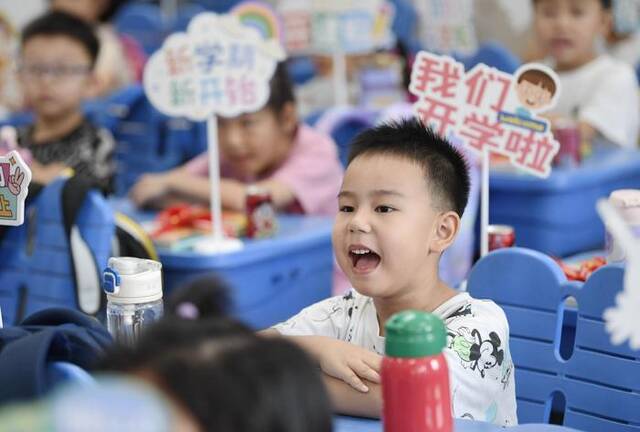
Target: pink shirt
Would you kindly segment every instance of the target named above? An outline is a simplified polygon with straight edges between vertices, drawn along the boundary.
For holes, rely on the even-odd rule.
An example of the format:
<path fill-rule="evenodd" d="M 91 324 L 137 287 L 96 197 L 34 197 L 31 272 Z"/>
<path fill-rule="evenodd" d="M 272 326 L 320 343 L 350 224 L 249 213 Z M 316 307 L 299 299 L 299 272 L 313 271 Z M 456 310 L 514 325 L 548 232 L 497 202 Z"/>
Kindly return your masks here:
<path fill-rule="evenodd" d="M 343 175 L 343 168 L 338 158 L 336 146 L 332 139 L 304 124 L 300 124 L 289 155 L 285 161 L 271 174 L 255 179 L 248 179 L 234 172 L 221 160 L 221 176 L 245 182 L 275 179 L 288 186 L 295 195 L 298 205 L 286 210 L 295 212 L 296 208 L 306 214 L 335 216 L 337 209 L 337 198 Z M 187 162 L 186 169 L 195 175 L 208 176 L 208 156 L 206 152 Z"/>

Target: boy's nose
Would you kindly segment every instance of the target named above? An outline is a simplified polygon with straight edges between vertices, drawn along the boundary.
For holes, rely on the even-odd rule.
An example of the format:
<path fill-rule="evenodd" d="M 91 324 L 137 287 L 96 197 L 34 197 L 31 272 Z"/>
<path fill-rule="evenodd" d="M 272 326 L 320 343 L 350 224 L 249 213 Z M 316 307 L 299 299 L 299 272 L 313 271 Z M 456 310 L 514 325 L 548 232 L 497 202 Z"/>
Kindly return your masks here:
<path fill-rule="evenodd" d="M 243 148 L 243 137 L 242 133 L 239 128 L 233 127 L 228 127 L 224 132 L 224 136 L 220 138 L 224 139 L 225 147 L 226 147 L 233 151 L 237 151 Z"/>
<path fill-rule="evenodd" d="M 358 232 L 367 233 L 371 231 L 371 227 L 366 218 L 362 213 L 364 213 L 360 211 L 355 213 L 349 222 L 348 227 L 349 231 L 353 233 L 354 232 Z"/>
<path fill-rule="evenodd" d="M 571 19 L 569 14 L 565 13 L 559 13 L 554 20 L 554 27 L 558 30 L 565 30 L 569 24 Z"/>

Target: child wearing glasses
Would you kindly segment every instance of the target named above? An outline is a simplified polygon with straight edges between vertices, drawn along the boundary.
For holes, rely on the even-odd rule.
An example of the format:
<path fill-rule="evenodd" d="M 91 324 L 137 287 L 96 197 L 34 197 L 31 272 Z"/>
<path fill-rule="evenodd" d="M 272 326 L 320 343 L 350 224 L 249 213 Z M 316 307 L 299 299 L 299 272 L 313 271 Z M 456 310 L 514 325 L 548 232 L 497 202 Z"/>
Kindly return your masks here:
<path fill-rule="evenodd" d="M 62 12 L 50 12 L 38 18 L 26 26 L 21 37 L 19 76 L 26 102 L 34 114 L 34 123 L 18 128 L 18 145 L 31 151 L 33 181 L 42 184 L 47 184 L 67 168 L 71 168 L 76 175 L 84 177 L 96 187 L 108 193 L 115 168 L 112 159 L 114 140 L 108 132 L 93 125 L 84 117 L 81 104 L 90 95 L 96 82 L 94 67 L 99 49 L 99 42 L 90 26 L 80 19 Z"/>

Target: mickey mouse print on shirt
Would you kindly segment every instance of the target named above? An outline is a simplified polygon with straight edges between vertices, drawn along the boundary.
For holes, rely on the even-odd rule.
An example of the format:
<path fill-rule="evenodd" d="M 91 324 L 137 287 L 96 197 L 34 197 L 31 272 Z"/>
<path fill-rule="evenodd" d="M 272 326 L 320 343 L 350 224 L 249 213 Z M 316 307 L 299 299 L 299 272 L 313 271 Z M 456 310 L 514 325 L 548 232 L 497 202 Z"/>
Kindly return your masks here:
<path fill-rule="evenodd" d="M 504 351 L 501 347 L 502 343 L 498 334 L 494 332 L 490 332 L 485 340 L 478 329 L 470 329 L 466 327 L 460 327 L 456 333 L 448 332 L 450 339 L 448 347 L 456 353 L 460 359 L 463 367 L 473 370 L 477 370 L 484 379 L 486 370 L 502 365 L 504 358 Z"/>

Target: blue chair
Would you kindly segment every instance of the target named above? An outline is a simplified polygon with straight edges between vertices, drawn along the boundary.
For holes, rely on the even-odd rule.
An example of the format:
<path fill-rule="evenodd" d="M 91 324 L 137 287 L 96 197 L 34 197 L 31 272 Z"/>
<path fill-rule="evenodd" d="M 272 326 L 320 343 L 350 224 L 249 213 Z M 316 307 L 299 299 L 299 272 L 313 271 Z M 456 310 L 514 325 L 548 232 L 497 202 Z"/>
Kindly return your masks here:
<path fill-rule="evenodd" d="M 118 12 L 114 18 L 114 26 L 118 32 L 132 37 L 139 43 L 146 54 L 151 55 L 160 47 L 166 34 L 163 18 L 159 7 L 156 5 L 132 2 L 122 7 Z"/>
<path fill-rule="evenodd" d="M 392 30 L 398 41 L 404 46 L 408 53 L 417 53 L 421 48 L 421 44 L 417 35 L 417 28 L 418 18 L 416 10 L 411 1 L 405 0 L 390 0 L 396 10 L 392 24 Z"/>
<path fill-rule="evenodd" d="M 287 64 L 287 71 L 293 82 L 298 85 L 303 84 L 315 77 L 317 73 L 317 69 L 315 64 L 311 58 L 307 56 L 301 56 L 288 59 Z"/>
<path fill-rule="evenodd" d="M 464 64 L 465 70 L 468 71 L 476 65 L 482 63 L 507 73 L 513 74 L 521 64 L 521 60 L 503 45 L 494 41 L 482 43 L 475 53 L 466 56 L 460 55 L 454 53 L 453 57 Z"/>
<path fill-rule="evenodd" d="M 186 31 L 188 25 L 192 18 L 201 13 L 206 11 L 207 9 L 200 4 L 195 3 L 189 3 L 180 6 L 177 11 L 177 15 L 169 25 L 169 33 L 181 31 Z"/>
<path fill-rule="evenodd" d="M 243 0 L 195 0 L 195 2 L 201 5 L 208 10 L 218 13 L 226 13 L 231 9 L 237 4 Z"/>
<path fill-rule="evenodd" d="M 65 212 L 62 197 L 68 179 L 61 177 L 46 186 L 25 208 L 25 223 L 20 226 L 6 228 L 0 243 L 0 305 L 5 325 L 15 325 L 25 316 L 43 309 L 56 306 L 77 309 L 89 314 L 97 314 L 102 310 L 103 298 L 100 283 L 101 270 L 105 267 L 110 253 L 114 227 L 113 211 L 99 192 L 89 191 L 77 211 L 76 215 L 67 228 L 65 224 Z"/>
<path fill-rule="evenodd" d="M 176 167 L 206 150 L 206 129 L 204 123 L 194 123 L 182 118 L 171 118 L 162 114 L 153 107 L 145 95 L 143 88 L 138 84 L 119 91 L 104 102 L 104 109 L 100 123 L 111 130 L 117 143 L 116 152 L 117 169 L 115 190 L 117 195 L 123 196 L 142 173 L 163 171 Z"/>
<path fill-rule="evenodd" d="M 631 351 L 628 345 L 615 346 L 610 343 L 602 317 L 603 311 L 614 304 L 614 298 L 622 288 L 624 269 L 619 266 L 606 266 L 595 272 L 586 283 L 569 282 L 555 262 L 544 254 L 524 248 L 510 248 L 492 252 L 480 260 L 472 270 L 468 283 L 468 290 L 475 298 L 491 298 L 503 308 L 510 325 L 510 347 L 515 369 L 519 421 L 523 423 L 540 422 L 561 424 L 585 431 L 640 432 L 640 351 Z M 573 297 L 577 303 L 576 307 L 566 306 L 567 297 Z"/>
<path fill-rule="evenodd" d="M 337 144 L 339 158 L 344 167 L 346 166 L 349 152 L 349 147 L 352 140 L 359 132 L 374 125 L 377 113 L 373 111 L 359 108 L 349 107 L 341 107 L 327 110 L 322 115 L 315 123 L 315 127 L 319 130 L 330 135 Z"/>

